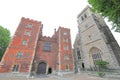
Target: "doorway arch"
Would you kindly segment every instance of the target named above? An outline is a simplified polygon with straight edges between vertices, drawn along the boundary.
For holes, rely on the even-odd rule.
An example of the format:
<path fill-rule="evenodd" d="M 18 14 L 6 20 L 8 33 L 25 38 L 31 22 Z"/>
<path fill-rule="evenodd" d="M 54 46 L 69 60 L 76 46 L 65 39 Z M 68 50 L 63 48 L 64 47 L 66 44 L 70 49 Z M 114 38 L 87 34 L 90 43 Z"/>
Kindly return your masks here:
<path fill-rule="evenodd" d="M 84 71 L 85 67 L 83 61 L 82 64 L 82 68 Z"/>
<path fill-rule="evenodd" d="M 48 69 L 48 74 L 52 74 L 52 68 L 50 66 Z"/>
<path fill-rule="evenodd" d="M 95 47 L 92 47 L 89 52 L 90 54 L 90 63 L 91 65 L 90 66 L 94 67 L 95 71 L 97 69 L 96 62 L 100 60 L 102 60 L 102 52 L 99 48 Z"/>
<path fill-rule="evenodd" d="M 47 64 L 45 62 L 41 62 L 38 64 L 37 71 L 36 73 L 39 74 L 46 74 L 46 72 Z"/>

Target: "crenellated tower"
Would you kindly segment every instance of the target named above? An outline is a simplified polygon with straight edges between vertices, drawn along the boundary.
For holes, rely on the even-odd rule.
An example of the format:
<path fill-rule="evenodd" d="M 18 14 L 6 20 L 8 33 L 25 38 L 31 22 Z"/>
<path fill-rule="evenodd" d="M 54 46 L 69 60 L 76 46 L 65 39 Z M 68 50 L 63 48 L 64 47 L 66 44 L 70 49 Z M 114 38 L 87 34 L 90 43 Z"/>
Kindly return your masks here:
<path fill-rule="evenodd" d="M 22 72 L 29 73 L 31 71 L 31 67 L 34 57 L 37 43 L 40 33 L 42 33 L 42 26 L 41 22 L 36 21 L 26 18 L 23 17 L 21 20 L 20 24 L 19 24 L 17 29 L 10 44 L 9 45 L 2 59 L 1 64 L 0 72 L 19 72 L 17 71 Z"/>

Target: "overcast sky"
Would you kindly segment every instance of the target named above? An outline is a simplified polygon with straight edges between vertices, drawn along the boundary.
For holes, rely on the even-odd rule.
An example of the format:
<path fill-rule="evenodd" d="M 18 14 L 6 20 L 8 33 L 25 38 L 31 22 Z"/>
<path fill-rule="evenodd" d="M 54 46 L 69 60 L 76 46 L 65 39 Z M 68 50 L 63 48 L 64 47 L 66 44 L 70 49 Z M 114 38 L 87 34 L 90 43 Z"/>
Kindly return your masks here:
<path fill-rule="evenodd" d="M 9 29 L 11 33 L 11 36 L 13 36 L 15 31 L 17 28 L 22 17 L 29 18 L 34 20 L 41 21 L 43 25 L 43 35 L 50 36 L 52 36 L 56 27 L 57 30 L 59 26 L 69 28 L 71 29 L 71 33 L 72 45 L 73 43 L 76 35 L 78 31 L 77 24 L 77 15 L 88 5 L 87 0 L 0 0 L 0 25 Z M 120 44 L 120 33 L 117 33 L 113 32 L 115 37 L 119 44 Z"/>

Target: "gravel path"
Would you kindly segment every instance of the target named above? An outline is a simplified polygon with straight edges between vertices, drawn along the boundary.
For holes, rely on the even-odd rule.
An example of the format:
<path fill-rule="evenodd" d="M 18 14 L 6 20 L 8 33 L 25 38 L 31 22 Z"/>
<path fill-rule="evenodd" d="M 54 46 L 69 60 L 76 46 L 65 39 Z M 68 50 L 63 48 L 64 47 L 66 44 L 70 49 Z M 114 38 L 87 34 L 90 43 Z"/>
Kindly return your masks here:
<path fill-rule="evenodd" d="M 1 75 L 3 76 L 0 76 L 0 80 L 120 80 L 120 79 L 113 79 L 103 78 L 92 76 L 85 74 L 81 74 L 83 73 L 79 74 L 81 73 L 77 74 L 71 74 L 62 76 L 54 75 L 49 75 L 43 76 L 45 75 L 39 76 L 37 76 L 33 78 L 32 77 L 28 78 L 24 77 L 26 76 L 21 77 L 23 76 L 14 77 L 10 76 L 8 77 L 4 75 L 5 76 Z"/>

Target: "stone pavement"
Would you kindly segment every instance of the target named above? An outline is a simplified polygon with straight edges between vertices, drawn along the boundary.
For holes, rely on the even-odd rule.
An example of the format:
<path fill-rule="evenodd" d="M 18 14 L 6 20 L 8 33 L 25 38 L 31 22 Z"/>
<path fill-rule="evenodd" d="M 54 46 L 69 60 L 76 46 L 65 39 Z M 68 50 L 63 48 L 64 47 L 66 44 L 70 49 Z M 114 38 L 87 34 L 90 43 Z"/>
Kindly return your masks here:
<path fill-rule="evenodd" d="M 11 76 L 7 77 L 4 75 L 5 76 L 0 76 L 0 80 L 120 80 L 120 79 L 114 79 L 106 78 L 102 78 L 94 76 L 91 76 L 87 74 L 83 73 L 80 74 L 80 73 L 76 74 L 69 74 L 61 76 L 55 75 L 49 75 L 43 76 L 43 74 L 40 78 L 40 76 L 37 76 L 33 78 L 32 77 L 28 78 L 24 76 L 15 76 L 17 77 L 13 76 L 15 77 Z"/>

